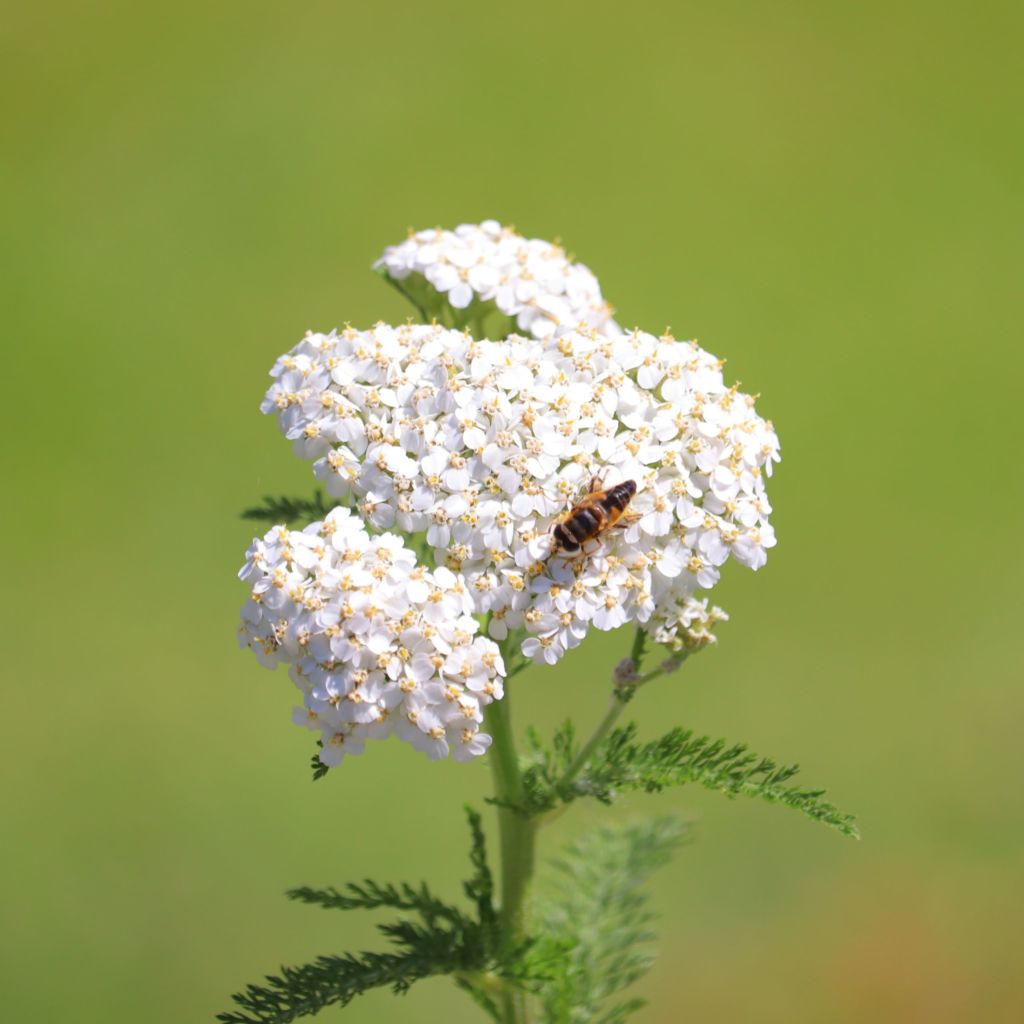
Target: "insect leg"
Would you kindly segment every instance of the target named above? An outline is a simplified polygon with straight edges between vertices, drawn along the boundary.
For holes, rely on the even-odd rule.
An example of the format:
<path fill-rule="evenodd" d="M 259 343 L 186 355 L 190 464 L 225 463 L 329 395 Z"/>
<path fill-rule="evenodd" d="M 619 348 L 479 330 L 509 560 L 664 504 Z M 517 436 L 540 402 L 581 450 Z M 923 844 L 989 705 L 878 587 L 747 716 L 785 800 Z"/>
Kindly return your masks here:
<path fill-rule="evenodd" d="M 623 514 L 618 521 L 614 524 L 613 529 L 626 529 L 630 526 L 638 522 L 643 518 L 643 514 L 634 511 L 630 511 Z"/>

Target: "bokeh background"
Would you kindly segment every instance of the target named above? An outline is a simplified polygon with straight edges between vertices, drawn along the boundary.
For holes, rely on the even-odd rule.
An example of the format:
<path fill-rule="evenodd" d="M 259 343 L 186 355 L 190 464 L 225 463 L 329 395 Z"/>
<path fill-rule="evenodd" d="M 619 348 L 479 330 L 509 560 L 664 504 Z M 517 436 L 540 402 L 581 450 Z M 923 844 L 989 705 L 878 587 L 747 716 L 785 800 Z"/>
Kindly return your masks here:
<path fill-rule="evenodd" d="M 311 475 L 257 409 L 271 362 L 307 329 L 405 318 L 410 310 L 367 269 L 382 247 L 415 228 L 497 217 L 536 237 L 558 237 L 597 273 L 624 322 L 699 338 L 760 401 L 782 436 L 784 461 L 771 486 L 781 544 L 757 576 L 732 565 L 716 595 L 732 614 L 720 647 L 633 705 L 647 734 L 680 722 L 794 761 L 862 821 L 863 842 L 850 842 L 787 811 L 692 790 L 623 802 L 619 818 L 672 807 L 697 820 L 698 839 L 656 882 L 664 943 L 637 1022 L 998 1022 L 1020 1020 L 1022 901 L 1021 419 L 1021 5 L 1013 3 L 539 3 L 97 3 L 5 4 L 0 48 L 3 248 L 3 693 L 0 999 L 5 1020 L 101 1023 L 209 1021 L 238 987 L 285 962 L 374 943 L 373 920 L 287 904 L 284 888 L 366 876 L 430 878 L 452 893 L 465 868 L 461 803 L 487 794 L 486 766 L 430 765 L 398 744 L 379 747 L 312 786 L 309 735 L 290 726 L 291 685 L 234 646 L 243 588 L 233 577 L 253 530 L 236 513 L 266 492 L 308 493 Z M 534 671 L 518 679 L 518 716 L 547 728 L 567 712 L 592 721 L 604 706 L 604 672 L 626 643 L 615 636 L 590 642 L 560 683 Z M 477 1021 L 476 1008 L 441 980 L 399 999 L 372 994 L 345 1011 L 349 1022 Z M 545 839 L 545 853 L 599 815 L 577 808 Z"/>

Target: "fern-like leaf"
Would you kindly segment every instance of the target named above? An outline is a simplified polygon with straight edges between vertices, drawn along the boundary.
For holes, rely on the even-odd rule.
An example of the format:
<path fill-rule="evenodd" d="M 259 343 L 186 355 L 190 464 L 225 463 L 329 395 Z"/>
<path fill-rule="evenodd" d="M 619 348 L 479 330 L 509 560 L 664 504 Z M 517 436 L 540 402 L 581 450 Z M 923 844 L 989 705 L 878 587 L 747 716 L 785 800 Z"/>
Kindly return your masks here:
<path fill-rule="evenodd" d="M 348 910 L 389 908 L 419 913 L 427 923 L 445 921 L 461 926 L 466 925 L 466 917 L 456 908 L 443 902 L 432 894 L 425 883 L 416 888 L 406 883 L 397 886 L 390 883 L 383 884 L 367 879 L 362 884 L 348 883 L 342 892 L 332 887 L 321 889 L 301 887 L 290 890 L 286 894 L 290 899 L 331 909 Z"/>
<path fill-rule="evenodd" d="M 489 952 L 496 950 L 499 936 L 498 918 L 494 905 L 494 881 L 487 859 L 485 838 L 480 814 L 467 805 L 466 812 L 471 834 L 471 848 L 470 859 L 473 870 L 471 877 L 464 883 L 464 892 L 476 907 L 478 920 Z"/>
<path fill-rule="evenodd" d="M 320 759 L 319 750 L 322 749 L 322 742 L 318 739 L 317 744 L 318 752 L 313 754 L 310 763 L 313 781 L 317 781 L 325 776 L 330 770 L 330 766 L 324 764 Z"/>
<path fill-rule="evenodd" d="M 317 490 L 312 499 L 265 495 L 262 504 L 245 510 L 241 514 L 241 519 L 254 520 L 268 523 L 272 525 L 283 523 L 289 525 L 297 523 L 305 523 L 324 518 L 334 506 L 326 502 L 321 491 Z"/>
<path fill-rule="evenodd" d="M 639 999 L 617 1000 L 620 993 L 645 973 L 654 958 L 644 944 L 653 937 L 650 928 L 652 916 L 647 909 L 643 887 L 652 872 L 665 863 L 685 838 L 685 830 L 676 819 L 662 818 L 618 828 L 599 828 L 573 843 L 561 860 L 555 862 L 555 883 L 537 907 L 538 938 L 527 958 L 535 976 L 543 978 L 533 986 L 543 1008 L 545 1024 L 619 1024 L 644 1003 Z"/>
<path fill-rule="evenodd" d="M 282 968 L 279 975 L 267 977 L 264 985 L 251 985 L 233 997 L 240 1009 L 219 1014 L 217 1019 L 223 1024 L 283 1024 L 317 1012 L 331 1004 L 346 1005 L 357 996 L 373 988 L 388 986 L 397 994 L 403 994 L 417 981 L 430 976 L 477 969 L 478 961 L 465 946 L 461 935 L 452 931 L 420 929 L 412 943 L 403 941 L 406 948 L 396 953 L 366 952 L 341 956 L 325 956 L 308 965 Z"/>
<path fill-rule="evenodd" d="M 592 797 L 603 803 L 610 803 L 618 793 L 626 791 L 656 792 L 675 785 L 698 784 L 731 797 L 744 796 L 784 804 L 851 837 L 859 835 L 853 818 L 824 799 L 824 791 L 789 784 L 799 770 L 798 765 L 782 765 L 750 751 L 744 744 L 730 744 L 677 727 L 658 739 L 645 743 L 637 742 L 635 723 L 613 731 L 578 775 L 565 781 L 578 749 L 571 726 L 562 727 L 548 750 L 533 737 L 524 776 L 525 802 L 516 809 L 528 814 L 542 813 L 581 797 Z"/>
<path fill-rule="evenodd" d="M 472 874 L 463 886 L 477 913 L 468 913 L 439 899 L 424 885 L 380 883 L 372 880 L 345 885 L 342 889 L 300 887 L 287 892 L 290 899 L 330 909 L 349 910 L 391 909 L 414 915 L 378 925 L 378 929 L 392 946 L 392 951 L 325 956 L 303 966 L 282 968 L 280 974 L 267 977 L 264 984 L 251 985 L 233 997 L 239 1008 L 218 1015 L 222 1024 L 284 1024 L 333 1004 L 344 1006 L 361 993 L 377 987 L 388 986 L 401 995 L 416 981 L 432 975 L 451 974 L 488 1013 L 497 1014 L 495 1003 L 478 979 L 503 967 L 497 962 L 498 928 L 493 902 L 493 880 L 487 860 L 480 815 L 467 807 L 470 827 Z"/>

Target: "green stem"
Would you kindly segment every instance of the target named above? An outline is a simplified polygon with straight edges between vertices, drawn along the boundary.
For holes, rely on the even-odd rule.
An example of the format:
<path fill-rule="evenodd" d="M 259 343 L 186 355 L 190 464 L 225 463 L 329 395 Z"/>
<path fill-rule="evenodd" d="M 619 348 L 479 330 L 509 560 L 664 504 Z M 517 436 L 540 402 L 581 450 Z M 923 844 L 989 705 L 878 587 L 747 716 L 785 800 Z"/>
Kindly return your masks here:
<path fill-rule="evenodd" d="M 521 805 L 524 793 L 512 727 L 508 685 L 503 699 L 492 703 L 486 708 L 486 725 L 493 739 L 489 755 L 496 798 L 499 803 L 498 812 L 501 859 L 501 914 L 502 936 L 506 955 L 512 954 L 527 938 L 527 897 L 534 870 L 536 830 L 536 822 L 503 804 Z M 505 1024 L 530 1024 L 526 996 L 522 989 L 506 992 L 502 1000 Z"/>
<path fill-rule="evenodd" d="M 568 768 L 559 782 L 559 789 L 571 784 L 587 764 L 597 749 L 617 722 L 630 698 L 636 685 L 645 680 L 641 677 L 633 687 L 624 687 L 618 684 L 614 685 L 608 710 Z M 647 633 L 638 627 L 635 633 L 630 655 L 634 673 L 639 670 L 644 656 Z"/>
<path fill-rule="evenodd" d="M 382 269 L 377 271 L 383 279 L 416 308 L 417 311 L 420 315 L 422 322 L 429 323 L 429 317 L 427 311 L 420 303 L 402 284 L 391 277 L 386 270 Z"/>
<path fill-rule="evenodd" d="M 473 333 L 476 340 L 487 339 L 486 316 L 486 311 L 481 304 L 473 320 L 474 326 Z"/>
<path fill-rule="evenodd" d="M 588 740 L 581 749 L 559 782 L 559 789 L 563 788 L 572 783 L 589 761 L 600 744 L 611 730 L 621 715 L 627 703 L 616 689 L 612 695 L 609 708 Z"/>
<path fill-rule="evenodd" d="M 630 657 L 634 664 L 635 671 L 639 671 L 645 651 L 647 635 L 646 631 L 638 627 L 635 632 Z"/>

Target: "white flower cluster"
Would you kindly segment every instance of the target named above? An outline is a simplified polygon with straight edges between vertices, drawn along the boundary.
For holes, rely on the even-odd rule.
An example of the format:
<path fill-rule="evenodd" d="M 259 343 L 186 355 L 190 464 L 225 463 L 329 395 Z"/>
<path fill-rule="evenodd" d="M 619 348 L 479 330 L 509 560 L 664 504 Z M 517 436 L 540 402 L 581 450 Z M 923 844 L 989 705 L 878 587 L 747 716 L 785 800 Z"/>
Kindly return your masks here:
<path fill-rule="evenodd" d="M 728 621 L 729 617 L 722 609 L 716 606 L 709 607 L 707 598 L 700 600 L 687 597 L 659 609 L 648 625 L 648 631 L 656 642 L 666 645 L 674 652 L 692 652 L 718 642 L 714 629 L 718 622 Z"/>
<path fill-rule="evenodd" d="M 453 231 L 437 229 L 414 232 L 404 242 L 387 248 L 374 267 L 384 268 L 393 280 L 400 282 L 412 275 L 420 275 L 456 309 L 466 309 L 475 299 L 493 303 L 507 316 L 514 317 L 520 330 L 536 338 L 550 337 L 560 328 L 593 328 L 609 334 L 619 334 L 610 306 L 603 299 L 597 279 L 586 266 L 570 261 L 561 246 L 538 239 L 528 239 L 490 219 L 478 225 L 461 225 Z"/>
<path fill-rule="evenodd" d="M 239 576 L 251 586 L 251 598 L 243 609 L 239 640 L 270 667 L 285 661 L 305 701 L 295 720 L 321 733 L 321 762 L 336 766 L 345 755 L 360 752 L 365 741 L 394 734 L 435 759 L 449 755 L 461 761 L 484 753 L 492 740 L 480 730 L 483 707 L 502 696 L 503 665 L 496 643 L 478 635 L 472 600 L 462 580 L 446 569 L 425 570 L 396 535 L 369 536 L 359 519 L 341 507 L 298 533 L 279 525 L 251 545 Z"/>
<path fill-rule="evenodd" d="M 379 324 L 371 330 L 308 335 L 276 363 L 262 411 L 277 413 L 282 430 L 335 497 L 354 501 L 361 515 L 377 529 L 424 535 L 436 563 L 464 576 L 473 612 L 489 616 L 490 635 L 498 640 L 521 630 L 523 654 L 550 665 L 581 642 L 589 627 L 610 630 L 630 621 L 647 625 L 663 643 L 686 645 L 688 599 L 697 590 L 713 587 L 727 558 L 757 570 L 775 542 L 764 480 L 779 456 L 775 430 L 754 411 L 754 399 L 723 383 L 721 362 L 693 343 L 639 332 L 610 337 L 593 330 L 559 332 L 545 340 L 512 336 L 502 341 L 484 341 L 436 326 Z M 555 549 L 552 525 L 571 516 L 582 494 L 631 479 L 637 491 L 617 529 L 598 530 L 576 554 Z"/>

